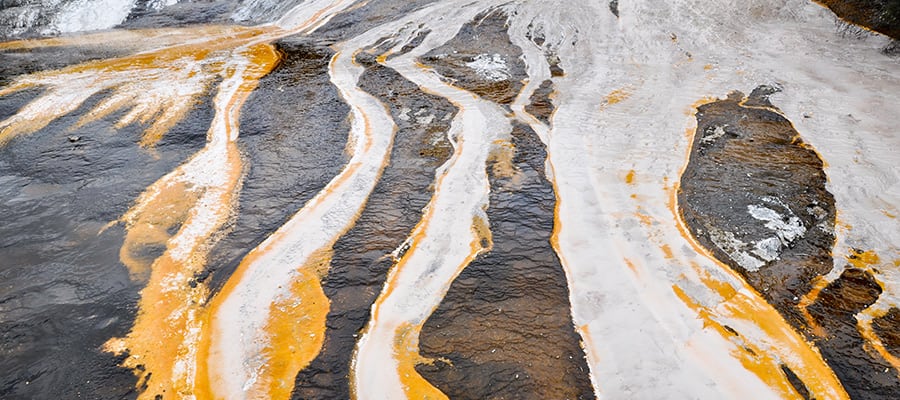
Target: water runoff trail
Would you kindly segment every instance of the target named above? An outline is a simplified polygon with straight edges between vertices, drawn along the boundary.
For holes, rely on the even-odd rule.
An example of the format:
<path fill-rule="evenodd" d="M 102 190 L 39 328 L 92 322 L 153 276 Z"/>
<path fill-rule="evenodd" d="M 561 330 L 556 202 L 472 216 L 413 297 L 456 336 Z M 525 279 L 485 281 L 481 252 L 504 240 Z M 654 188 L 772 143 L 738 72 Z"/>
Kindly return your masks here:
<path fill-rule="evenodd" d="M 148 188 L 120 220 L 128 229 L 120 260 L 134 274 L 148 276 L 135 326 L 127 337 L 110 339 L 105 349 L 129 355 L 124 363 L 140 376 L 141 397 L 212 398 L 289 398 L 297 374 L 316 357 L 323 343 L 329 302 L 319 283 L 327 273 L 334 243 L 353 226 L 388 161 L 396 127 L 385 104 L 356 86 L 363 69 L 355 57 L 367 52 L 427 93 L 445 98 L 458 108 L 447 135 L 453 147 L 450 158 L 435 171 L 433 196 L 404 244 L 392 254 L 394 261 L 357 344 L 349 377 L 355 399 L 446 398 L 435 383 L 421 377 L 415 366 L 434 362 L 419 355 L 419 333 L 458 275 L 476 258 L 491 250 L 491 222 L 486 213 L 491 188 L 485 166 L 496 143 L 518 122 L 531 128 L 547 149 L 546 172 L 556 197 L 551 243 L 566 273 L 574 329 L 580 337 L 594 394 L 600 398 L 756 398 L 848 398 L 847 389 L 806 332 L 796 329 L 740 275 L 697 242 L 682 221 L 675 195 L 694 134 L 696 106 L 735 91 L 769 85 L 781 89 L 770 98 L 823 159 L 840 220 L 834 254 L 846 254 L 852 247 L 872 250 L 884 260 L 874 272 L 885 293 L 859 317 L 862 330 L 879 356 L 898 366 L 868 322 L 897 306 L 900 227 L 896 222 L 900 170 L 893 152 L 900 144 L 894 131 L 900 80 L 896 61 L 878 52 L 884 38 L 855 39 L 836 35 L 831 13 L 807 1 L 624 1 L 616 4 L 551 1 L 447 1 L 432 3 L 336 44 L 328 73 L 343 100 L 350 106 L 349 161 L 324 189 L 244 259 L 222 289 L 213 294 L 193 277 L 205 268 L 205 257 L 234 213 L 245 167 L 238 150 L 240 109 L 260 78 L 277 66 L 278 55 L 270 43 L 285 36 L 312 34 L 336 15 L 365 5 L 347 1 L 311 0 L 300 4 L 273 23 L 250 27 L 205 27 L 142 31 L 146 48 L 132 55 L 17 77 L 0 96 L 36 86 L 45 92 L 0 125 L 0 143 L 35 132 L 103 90 L 107 96 L 78 123 L 86 123 L 126 108 L 121 125 L 139 121 L 149 125 L 140 144 L 150 150 L 210 84 L 216 86 L 214 118 L 203 150 Z M 525 72 L 522 88 L 511 104 L 503 105 L 471 92 L 420 61 L 422 56 L 452 39 L 464 25 L 494 10 L 504 13 L 510 41 L 521 49 Z M 0 48 L 13 49 L 115 40 L 115 32 L 0 44 Z M 507 65 L 485 48 L 485 57 L 466 65 L 472 75 L 510 77 Z M 549 80 L 554 113 L 543 119 L 529 113 L 528 100 Z M 166 252 L 150 262 L 133 256 L 138 248 L 163 244 Z M 821 280 L 834 281 L 846 264 L 837 256 L 833 271 Z"/>

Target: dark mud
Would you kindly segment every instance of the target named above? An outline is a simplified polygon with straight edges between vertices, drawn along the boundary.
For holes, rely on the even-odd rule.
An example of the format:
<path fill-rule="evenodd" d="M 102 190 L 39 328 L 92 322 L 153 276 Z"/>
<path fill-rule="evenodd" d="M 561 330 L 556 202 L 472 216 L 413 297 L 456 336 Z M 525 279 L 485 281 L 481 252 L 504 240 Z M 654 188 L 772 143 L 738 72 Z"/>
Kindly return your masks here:
<path fill-rule="evenodd" d="M 208 95 L 150 151 L 142 149 L 137 145 L 146 126 L 136 124 L 117 130 L 112 126 L 127 110 L 115 113 L 102 120 L 71 131 L 71 126 L 103 97 L 103 92 L 89 99 L 82 107 L 33 134 L 18 136 L 0 148 L 0 280 L 0 399 L 84 398 L 89 399 L 134 398 L 136 378 L 131 371 L 118 367 L 121 359 L 99 349 L 110 338 L 123 336 L 131 329 L 142 282 L 133 282 L 118 257 L 124 233 L 121 225 L 100 232 L 106 224 L 119 218 L 145 188 L 176 167 L 205 144 L 205 133 L 214 113 Z M 40 91 L 32 90 L 0 98 L 0 116 L 10 116 Z"/>
<path fill-rule="evenodd" d="M 346 399 L 350 397 L 348 376 L 351 359 L 359 334 L 369 320 L 371 307 L 380 292 L 393 261 L 390 253 L 401 246 L 422 216 L 422 211 L 431 198 L 436 169 L 449 158 L 452 148 L 446 136 L 457 109 L 445 99 L 425 93 L 393 70 L 374 63 L 374 56 L 363 54 L 357 61 L 368 68 L 359 81 L 360 87 L 386 104 L 398 126 L 391 153 L 390 162 L 368 200 L 363 212 L 353 228 L 336 242 L 329 272 L 323 283 L 324 291 L 331 301 L 324 346 L 318 357 L 298 375 L 293 397 L 297 399 Z"/>
<path fill-rule="evenodd" d="M 420 57 L 420 62 L 433 68 L 449 83 L 474 93 L 488 100 L 505 105 L 512 103 L 523 87 L 522 81 L 527 77 L 520 47 L 511 43 L 507 30 L 507 15 L 498 9 L 477 16 L 470 22 L 463 25 L 455 37 L 443 45 L 432 50 Z"/>
<path fill-rule="evenodd" d="M 512 147 L 501 151 L 515 151 L 511 161 L 517 171 L 508 177 L 496 163 L 506 158 L 499 153 L 487 167 L 491 186 L 488 213 L 493 239 L 493 248 L 470 264 L 453 283 L 440 305 L 425 323 L 420 336 L 421 355 L 438 360 L 431 365 L 417 365 L 417 371 L 452 399 L 594 399 L 585 357 L 571 319 L 566 276 L 550 242 L 554 219 L 555 198 L 552 186 L 544 176 L 545 149 L 535 133 L 524 125 L 516 124 L 512 133 Z"/>
<path fill-rule="evenodd" d="M 894 398 L 900 389 L 900 382 L 894 370 L 876 355 L 868 351 L 856 326 L 855 314 L 874 303 L 882 291 L 869 272 L 850 268 L 837 280 L 824 289 L 808 309 L 818 326 L 810 326 L 798 305 L 801 299 L 812 290 L 814 281 L 831 270 L 833 263 L 831 252 L 834 242 L 835 207 L 833 197 L 827 190 L 822 160 L 799 136 L 791 124 L 769 103 L 768 96 L 777 89 L 761 85 L 747 99 L 739 92 L 733 92 L 728 98 L 700 106 L 696 115 L 698 126 L 692 145 L 690 160 L 682 176 L 678 198 L 680 210 L 693 236 L 717 258 L 737 271 L 777 309 L 789 323 L 813 341 L 853 399 L 879 399 Z M 816 335 L 818 327 L 825 330 L 825 335 Z"/>
<path fill-rule="evenodd" d="M 347 119 L 349 109 L 329 80 L 328 67 L 333 51 L 312 41 L 288 38 L 275 43 L 284 58 L 276 70 L 263 78 L 243 108 L 240 121 L 240 137 L 238 142 L 244 157 L 246 172 L 238 203 L 236 220 L 225 228 L 229 233 L 216 245 L 210 254 L 207 273 L 212 273 L 211 286 L 213 295 L 218 291 L 245 256 L 286 222 L 337 175 L 348 160 L 345 148 L 350 127 Z"/>

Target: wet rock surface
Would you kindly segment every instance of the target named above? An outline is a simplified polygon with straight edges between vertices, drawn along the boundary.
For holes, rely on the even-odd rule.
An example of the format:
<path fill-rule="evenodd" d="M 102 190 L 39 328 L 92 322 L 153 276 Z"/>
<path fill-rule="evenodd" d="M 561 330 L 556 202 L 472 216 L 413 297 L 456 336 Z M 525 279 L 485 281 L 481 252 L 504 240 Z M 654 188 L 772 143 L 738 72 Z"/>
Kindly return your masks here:
<path fill-rule="evenodd" d="M 350 397 L 349 374 L 351 359 L 357 340 L 369 318 L 372 304 L 380 293 L 388 272 L 394 261 L 391 253 L 402 245 L 419 220 L 433 192 L 432 184 L 437 168 L 449 158 L 452 148 L 446 136 L 457 109 L 445 99 L 424 93 L 416 86 L 391 69 L 377 64 L 373 55 L 362 53 L 356 61 L 368 68 L 358 81 L 361 88 L 387 105 L 397 126 L 390 160 L 354 227 L 336 242 L 329 272 L 323 281 L 323 289 L 332 303 L 328 316 L 325 342 L 319 355 L 297 378 L 293 397 L 299 399 L 337 399 Z"/>
<path fill-rule="evenodd" d="M 848 266 L 839 277 L 822 289 L 815 302 L 806 309 L 822 331 L 813 339 L 845 385 L 849 394 L 856 399 L 883 399 L 893 397 L 899 384 L 896 371 L 890 364 L 880 357 L 871 344 L 861 334 L 858 314 L 873 305 L 883 293 L 883 289 L 876 279 L 872 272 Z M 876 320 L 875 333 L 888 349 L 892 348 L 891 344 L 900 331 L 900 324 L 889 314 L 883 318 Z"/>
<path fill-rule="evenodd" d="M 837 16 L 846 21 L 879 32 L 895 39 L 900 40 L 900 1 L 892 0 L 815 0 L 819 3 L 827 7 L 834 12 Z"/>
<path fill-rule="evenodd" d="M 432 67 L 451 84 L 472 92 L 488 100 L 501 104 L 510 104 L 523 87 L 522 80 L 525 76 L 525 66 L 521 59 L 521 49 L 511 43 L 505 26 L 507 15 L 501 11 L 496 10 L 478 16 L 471 22 L 464 25 L 453 39 L 420 57 L 422 63 Z"/>
<path fill-rule="evenodd" d="M 874 304 L 883 291 L 881 287 L 870 272 L 855 268 L 845 269 L 838 279 L 832 282 L 821 291 L 815 303 L 807 308 L 814 317 L 817 323 L 825 325 L 837 323 L 846 323 L 848 318 Z M 844 318 L 835 319 L 834 316 L 843 316 Z M 855 326 L 855 320 L 850 324 Z"/>
<path fill-rule="evenodd" d="M 733 92 L 728 98 L 700 106 L 697 112 L 698 124 L 688 164 L 682 177 L 678 199 L 685 221 L 696 238 L 718 258 L 738 271 L 774 305 L 797 325 L 802 319 L 794 308 L 798 298 L 811 291 L 813 280 L 831 270 L 835 210 L 833 197 L 825 188 L 826 179 L 822 162 L 814 151 L 807 147 L 789 122 L 776 109 L 767 107 L 764 88 L 756 90 L 747 100 L 740 92 Z"/>
<path fill-rule="evenodd" d="M 698 124 L 691 149 L 690 160 L 682 176 L 678 196 L 679 209 L 692 235 L 718 259 L 738 272 L 776 308 L 786 320 L 817 346 L 853 399 L 882 399 L 891 397 L 900 383 L 895 370 L 870 349 L 857 328 L 856 314 L 873 304 L 883 290 L 869 271 L 847 268 L 839 278 L 822 289 L 807 310 L 818 326 L 811 325 L 802 315 L 800 300 L 813 290 L 814 282 L 832 269 L 833 263 L 831 252 L 834 242 L 835 206 L 833 197 L 826 189 L 826 180 L 821 159 L 800 137 L 789 121 L 770 103 L 768 96 L 779 89 L 760 85 L 748 97 L 733 91 L 727 98 L 699 106 L 696 115 Z M 825 328 L 825 334 L 815 334 L 817 327 Z"/>
<path fill-rule="evenodd" d="M 541 84 L 530 97 L 530 103 L 525 106 L 525 111 L 532 115 L 544 123 L 549 124 L 554 111 L 555 111 L 555 107 L 552 101 L 552 97 L 554 89 L 553 80 L 544 80 Z"/>
<path fill-rule="evenodd" d="M 896 357 L 900 357 L 900 309 L 896 308 L 892 308 L 882 317 L 878 318 L 873 321 L 873 329 L 885 346 L 887 351 Z"/>
<path fill-rule="evenodd" d="M 510 142 L 499 147 L 489 161 L 487 169 L 492 187 L 487 212 L 493 240 L 492 249 L 469 264 L 453 283 L 440 305 L 423 326 L 420 337 L 421 355 L 434 359 L 432 364 L 419 364 L 416 370 L 451 399 L 594 399 L 585 358 L 571 319 L 566 276 L 550 244 L 555 198 L 551 184 L 545 178 L 544 163 L 546 155 L 543 145 L 533 131 L 525 125 L 515 124 Z"/>
<path fill-rule="evenodd" d="M 321 37 L 326 40 L 345 40 L 360 34 L 381 24 L 389 22 L 409 13 L 413 12 L 433 3 L 438 0 L 410 0 L 398 2 L 394 1 L 377 0 L 366 2 L 360 6 L 334 17 L 324 26 L 316 32 L 316 36 Z"/>
<path fill-rule="evenodd" d="M 33 134 L 18 136 L 0 148 L 0 247 L 0 354 L 0 397 L 7 399 L 66 398 L 106 399 L 133 398 L 136 394 L 134 373 L 119 366 L 122 359 L 100 349 L 109 338 L 126 334 L 131 327 L 142 282 L 133 280 L 118 259 L 125 231 L 119 224 L 104 230 L 104 226 L 120 217 L 145 188 L 176 167 L 203 146 L 205 133 L 212 117 L 211 99 L 207 97 L 166 135 L 155 150 L 142 149 L 137 144 L 145 127 L 136 123 L 118 130 L 113 126 L 124 110 L 77 129 L 71 128 L 82 114 L 91 109 L 103 96 L 99 95 L 88 100 L 79 109 Z M 0 118 L 13 114 L 41 91 L 36 89 L 0 98 Z"/>
<path fill-rule="evenodd" d="M 8 85 L 16 76 L 40 71 L 60 69 L 64 67 L 88 61 L 111 58 L 121 56 L 128 52 L 106 46 L 83 45 L 83 46 L 49 47 L 45 48 L 21 50 L 0 50 L 0 87 Z"/>
<path fill-rule="evenodd" d="M 0 40 L 18 36 L 37 36 L 53 22 L 53 17 L 63 7 L 68 3 L 74 2 L 72 0 L 60 1 L 48 7 L 40 0 L 7 0 L 0 3 Z"/>
<path fill-rule="evenodd" d="M 208 273 L 212 273 L 211 287 L 213 295 L 221 287 L 247 253 L 258 245 L 282 225 L 308 201 L 320 191 L 344 166 L 347 160 L 345 149 L 347 140 L 349 108 L 340 97 L 328 77 L 328 65 L 333 51 L 312 41 L 287 38 L 276 44 L 284 59 L 277 69 L 263 78 L 243 109 L 240 124 L 241 133 L 240 146 L 245 159 L 246 171 L 238 203 L 236 220 L 227 230 L 228 234 L 217 244 L 209 256 Z"/>
<path fill-rule="evenodd" d="M 235 2 L 224 0 L 213 1 L 207 0 L 198 2 L 192 1 L 182 1 L 166 6 L 159 1 L 149 0 L 138 0 L 123 23 L 119 27 L 130 29 L 171 27 L 180 27 L 197 24 L 206 24 L 215 23 L 219 24 L 240 22 L 230 18 L 236 7 Z"/>

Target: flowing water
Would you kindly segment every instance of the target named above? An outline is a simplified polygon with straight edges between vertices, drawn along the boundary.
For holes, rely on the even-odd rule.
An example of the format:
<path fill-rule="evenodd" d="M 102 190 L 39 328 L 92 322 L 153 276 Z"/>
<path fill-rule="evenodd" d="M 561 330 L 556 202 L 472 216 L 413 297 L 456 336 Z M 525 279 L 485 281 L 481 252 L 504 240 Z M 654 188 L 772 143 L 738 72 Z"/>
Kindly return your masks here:
<path fill-rule="evenodd" d="M 0 398 L 314 398 L 318 399 L 701 398 L 891 399 L 900 396 L 900 138 L 900 68 L 889 38 L 862 30 L 852 33 L 825 7 L 803 0 L 569 2 L 517 0 L 98 1 L 94 0 L 20 1 L 0 5 L 0 146 Z"/>

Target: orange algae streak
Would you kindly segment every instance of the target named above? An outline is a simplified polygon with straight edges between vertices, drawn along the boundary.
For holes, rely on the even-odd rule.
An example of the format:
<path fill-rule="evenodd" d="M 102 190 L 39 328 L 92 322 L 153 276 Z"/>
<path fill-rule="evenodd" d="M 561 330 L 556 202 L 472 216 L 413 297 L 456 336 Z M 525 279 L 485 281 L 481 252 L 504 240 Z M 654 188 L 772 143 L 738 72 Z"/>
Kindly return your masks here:
<path fill-rule="evenodd" d="M 735 335 L 730 331 L 716 327 L 722 325 L 715 320 L 717 315 L 722 315 L 749 323 L 763 333 L 771 346 L 766 349 L 760 349 L 744 340 L 743 346 L 758 354 L 737 354 L 744 365 L 752 372 L 771 385 L 773 381 L 782 382 L 772 387 L 791 387 L 791 391 L 784 393 L 795 393 L 785 375 L 780 372 L 780 364 L 785 364 L 793 371 L 815 398 L 830 399 L 850 399 L 848 395 L 834 373 L 828 366 L 813 345 L 807 342 L 784 320 L 782 316 L 736 273 L 716 259 L 687 232 L 680 214 L 676 208 L 676 187 L 670 193 L 669 207 L 676 217 L 678 229 L 696 251 L 714 262 L 721 271 L 743 285 L 739 289 L 724 281 L 717 279 L 696 264 L 692 264 L 704 285 L 718 294 L 722 299 L 714 309 L 701 306 L 687 295 L 680 287 L 673 286 L 676 295 L 690 307 L 696 311 L 707 327 L 713 327 L 721 334 L 723 330 L 727 332 L 726 340 Z M 751 356 L 750 360 L 743 359 Z"/>
<path fill-rule="evenodd" d="M 666 244 L 665 244 L 661 246 L 660 247 L 663 252 L 665 258 L 668 259 L 672 259 L 674 258 L 674 254 L 670 246 Z"/>
<path fill-rule="evenodd" d="M 210 241 L 214 232 L 206 231 L 201 237 L 187 238 L 181 236 L 187 227 L 194 223 L 194 209 L 203 193 L 188 191 L 183 183 L 177 182 L 170 184 L 164 184 L 158 195 L 148 198 L 146 203 L 140 203 L 126 218 L 128 233 L 122 250 L 123 254 L 156 240 L 152 222 L 167 212 L 188 217 L 182 221 L 182 228 L 168 241 L 166 253 L 152 263 L 149 282 L 142 291 L 138 315 L 132 330 L 124 340 L 114 339 L 107 344 L 108 351 L 123 346 L 128 349 L 130 356 L 123 365 L 133 369 L 145 382 L 138 382 L 138 387 L 147 386 L 139 398 L 148 399 L 160 393 L 176 393 L 183 396 L 192 393 L 192 367 L 190 360 L 195 349 L 194 342 L 201 326 L 197 315 L 209 292 L 205 286 L 192 281 L 194 274 L 202 270 Z M 215 225 L 223 225 L 227 220 L 236 195 L 233 190 L 214 195 L 216 201 L 224 206 L 215 217 Z M 241 171 L 240 159 L 236 146 L 232 145 L 229 154 L 231 185 L 236 187 Z M 183 256 L 174 253 L 175 240 L 190 240 L 190 254 Z M 141 237 L 146 232 L 151 232 L 150 237 Z M 126 257 L 123 262 L 131 261 Z"/>
<path fill-rule="evenodd" d="M 434 361 L 421 357 L 418 352 L 418 339 L 422 325 L 413 325 L 406 323 L 397 328 L 394 343 L 394 356 L 397 361 L 399 376 L 407 399 L 438 400 L 447 400 L 447 396 L 424 379 L 415 370 L 416 364 L 430 364 Z"/>
<path fill-rule="evenodd" d="M 866 347 L 868 351 L 873 352 L 882 358 L 893 367 L 896 373 L 900 374 L 900 359 L 889 352 L 881 339 L 872 327 L 872 322 L 877 319 L 884 317 L 890 308 L 878 308 L 873 306 L 866 309 L 857 315 L 857 329 L 866 342 Z M 865 251 L 857 249 L 852 249 L 850 253 L 846 258 L 849 264 L 856 268 L 872 271 L 874 266 L 881 262 L 880 258 L 873 250 Z M 878 282 L 879 286 L 884 287 L 883 282 Z M 897 267 L 898 261 L 895 261 L 893 266 Z"/>
<path fill-rule="evenodd" d="M 640 271 L 634 263 L 630 260 L 624 257 L 624 261 L 626 265 L 636 276 L 640 276 Z"/>
<path fill-rule="evenodd" d="M 690 298 L 680 287 L 673 285 L 673 290 L 677 296 L 703 320 L 705 328 L 712 328 L 724 338 L 737 343 L 739 347 L 732 350 L 731 354 L 739 360 L 743 367 L 757 376 L 770 387 L 778 391 L 785 399 L 802 399 L 801 395 L 796 390 L 781 371 L 779 362 L 759 347 L 743 341 L 739 334 L 726 326 L 715 321 L 710 312 Z"/>
<path fill-rule="evenodd" d="M 225 26 L 209 25 L 186 28 L 140 29 L 118 29 L 113 31 L 78 34 L 69 36 L 34 39 L 17 40 L 0 43 L 0 50 L 21 50 L 67 46 L 93 46 L 107 48 L 118 48 L 122 47 L 131 48 L 140 46 L 142 42 L 152 41 L 152 43 L 162 45 L 171 45 L 205 36 L 226 34 L 230 32 L 236 33 L 247 30 L 247 27 L 237 26 Z"/>
<path fill-rule="evenodd" d="M 652 226 L 655 224 L 655 220 L 649 215 L 642 213 L 640 209 L 638 211 L 634 213 L 634 216 L 644 225 L 650 227 L 648 226 Z"/>
<path fill-rule="evenodd" d="M 166 37 L 160 29 L 158 35 L 142 39 L 140 46 L 151 49 L 124 57 L 86 62 L 53 71 L 44 71 L 18 77 L 9 87 L 0 90 L 0 97 L 31 87 L 44 87 L 45 92 L 20 110 L 17 114 L 0 123 L 0 145 L 17 136 L 36 132 L 55 120 L 75 110 L 91 96 L 107 90 L 111 91 L 108 97 L 83 116 L 73 125 L 73 129 L 101 119 L 119 110 L 131 109 L 113 125 L 117 130 L 134 123 L 149 124 L 139 144 L 144 147 L 154 146 L 168 131 L 186 116 L 216 77 L 231 74 L 221 68 L 226 64 L 220 57 L 272 28 L 233 28 L 214 33 L 209 26 L 198 28 L 173 30 L 174 34 Z M 99 45 L 111 40 L 109 33 L 65 39 L 48 39 L 46 45 L 53 45 L 61 40 Z M 181 37 L 188 45 L 173 41 L 173 36 Z M 206 38 L 200 42 L 191 39 Z"/>
<path fill-rule="evenodd" d="M 203 269 L 207 252 L 213 238 L 214 231 L 208 230 L 199 237 L 181 237 L 186 227 L 196 222 L 207 223 L 211 221 L 194 221 L 192 213 L 203 193 L 195 193 L 185 189 L 182 183 L 176 183 L 162 189 L 162 194 L 140 207 L 133 223 L 129 223 L 122 254 L 146 244 L 150 238 L 140 237 L 143 232 L 153 232 L 152 220 L 168 211 L 188 216 L 181 229 L 168 243 L 166 253 L 152 264 L 150 278 L 146 287 L 142 290 L 138 316 L 132 330 L 123 341 L 131 356 L 123 363 L 147 380 L 147 387 L 140 397 L 149 399 L 159 393 L 176 393 L 187 396 L 192 390 L 192 369 L 191 360 L 195 347 L 194 342 L 202 326 L 198 314 L 208 294 L 207 288 L 203 285 L 192 281 L 194 275 Z M 235 190 L 212 195 L 222 206 L 215 215 L 213 225 L 220 226 L 226 223 L 236 196 Z M 236 190 L 241 171 L 240 159 L 236 146 L 232 145 L 228 156 L 231 167 L 229 185 Z M 188 240 L 192 243 L 188 255 L 182 256 L 174 254 L 175 240 Z M 126 257 L 123 262 L 131 261 Z"/>
<path fill-rule="evenodd" d="M 743 361 L 746 366 L 754 366 L 749 369 L 770 385 L 774 382 L 781 381 L 782 383 L 773 387 L 791 386 L 785 375 L 780 372 L 780 364 L 785 364 L 795 373 L 815 398 L 830 399 L 845 399 L 849 398 L 835 375 L 812 345 L 805 341 L 799 333 L 792 329 L 776 310 L 763 300 L 752 288 L 746 287 L 739 290 L 727 283 L 715 278 L 708 271 L 698 268 L 695 264 L 694 268 L 703 283 L 722 297 L 722 301 L 717 305 L 715 311 L 698 305 L 688 298 L 680 288 L 676 288 L 676 294 L 691 307 L 696 309 L 700 318 L 711 326 L 720 325 L 715 319 L 717 313 L 748 322 L 760 330 L 769 340 L 769 348 L 761 348 L 743 340 L 742 346 L 751 349 L 752 360 Z M 729 331 L 729 336 L 735 335 Z"/>
<path fill-rule="evenodd" d="M 814 281 L 813 286 L 809 293 L 801 297 L 797 305 L 798 308 L 809 326 L 811 331 L 815 336 L 824 337 L 827 333 L 815 320 L 809 312 L 808 307 L 812 305 L 817 300 L 820 293 L 829 283 L 829 281 L 823 277 L 819 277 Z"/>
<path fill-rule="evenodd" d="M 263 349 L 263 356 L 269 361 L 260 374 L 259 383 L 255 387 L 266 391 L 259 396 L 272 399 L 289 399 L 294 386 L 296 375 L 318 355 L 324 341 L 326 328 L 326 318 L 330 308 L 330 303 L 321 286 L 321 278 L 326 274 L 331 258 L 331 249 L 312 256 L 309 264 L 299 269 L 291 284 L 289 295 L 277 301 L 270 306 L 269 319 L 264 329 L 269 335 L 268 345 Z M 254 397 L 251 391 L 248 397 Z"/>
<path fill-rule="evenodd" d="M 145 206 L 141 207 L 141 211 L 126 214 L 126 232 L 123 245 L 120 250 L 120 261 L 128 268 L 132 279 L 139 282 L 145 282 L 149 277 L 151 266 L 155 260 L 141 257 L 141 250 L 158 246 L 164 246 L 171 237 L 169 233 L 178 228 L 188 219 L 191 208 L 199 200 L 199 194 L 192 191 L 188 184 L 181 182 L 173 182 L 150 199 L 142 200 L 147 202 Z"/>
<path fill-rule="evenodd" d="M 237 113 L 259 79 L 273 68 L 279 57 L 270 45 L 262 44 L 242 49 L 240 55 L 253 64 L 236 77 L 236 69 L 227 69 L 225 79 L 240 78 L 238 90 L 222 104 L 217 101 L 217 121 L 224 125 L 221 132 L 211 128 L 208 139 L 223 143 L 220 151 L 210 144 L 190 160 L 149 188 L 138 200 L 137 204 L 124 216 L 127 232 L 121 253 L 122 260 L 136 276 L 143 274 L 148 263 L 131 255 L 148 244 L 166 243 L 166 253 L 151 263 L 149 281 L 141 293 L 140 309 L 132 330 L 126 338 L 110 340 L 104 348 L 119 353 L 127 349 L 130 356 L 123 364 L 142 378 L 137 385 L 143 390 L 139 398 L 150 399 L 160 394 L 182 397 L 193 397 L 197 349 L 204 323 L 202 308 L 208 296 L 208 288 L 193 280 L 194 275 L 204 269 L 206 256 L 219 230 L 230 218 L 237 196 L 242 170 L 240 154 L 232 137 L 237 128 Z M 194 162 L 211 154 L 220 160 L 219 170 L 198 172 L 197 168 L 209 168 L 202 162 Z M 213 186 L 202 186 L 194 182 L 198 173 L 222 176 Z M 178 227 L 178 232 L 170 238 L 165 237 L 168 229 Z"/>
<path fill-rule="evenodd" d="M 428 382 L 414 369 L 417 364 L 432 364 L 434 361 L 421 356 L 418 351 L 418 340 L 424 320 L 417 323 L 403 322 L 395 331 L 393 350 L 397 371 L 405 394 L 408 399 L 428 399 L 444 400 L 448 397 Z M 414 230 L 411 239 L 411 245 L 392 269 L 387 281 L 383 292 L 373 306 L 370 321 L 379 321 L 381 305 L 385 299 L 389 297 L 397 286 L 398 272 L 407 265 L 407 261 L 417 250 L 416 244 L 424 238 L 426 229 L 432 218 L 433 209 L 429 207 Z M 493 246 L 492 236 L 488 220 L 476 215 L 473 219 L 471 229 L 473 239 L 470 244 L 470 253 L 462 263 L 456 268 L 456 273 L 451 281 L 482 252 L 490 251 Z M 350 382 L 354 399 L 356 391 L 355 377 L 351 375 Z M 441 176 L 435 186 L 439 186 L 445 176 Z"/>

